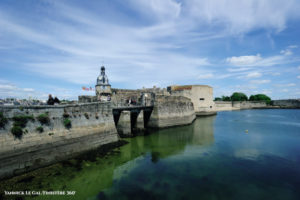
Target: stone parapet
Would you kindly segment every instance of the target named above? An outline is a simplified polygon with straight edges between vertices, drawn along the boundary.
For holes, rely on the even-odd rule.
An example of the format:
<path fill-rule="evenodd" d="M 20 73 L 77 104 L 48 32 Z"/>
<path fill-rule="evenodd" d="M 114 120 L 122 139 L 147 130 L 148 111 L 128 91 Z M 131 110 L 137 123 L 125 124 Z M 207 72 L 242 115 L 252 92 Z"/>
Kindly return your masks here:
<path fill-rule="evenodd" d="M 28 106 L 24 107 L 16 106 L 10 106 L 0 107 L 0 112 L 8 119 L 8 123 L 0 131 L 0 178 L 8 177 L 18 174 L 40 167 L 69 158 L 85 151 L 93 149 L 102 145 L 118 141 L 119 139 L 112 115 L 112 108 L 110 103 L 85 103 L 85 104 L 42 106 Z M 23 130 L 24 132 L 21 138 L 17 138 L 10 132 L 13 125 L 13 116 L 32 116 L 35 121 L 29 120 Z M 42 114 L 47 115 L 49 119 L 49 123 L 45 125 L 40 122 L 37 118 Z M 71 124 L 71 128 L 65 128 L 64 119 L 70 120 Z M 36 127 L 42 127 L 43 131 L 39 132 Z"/>

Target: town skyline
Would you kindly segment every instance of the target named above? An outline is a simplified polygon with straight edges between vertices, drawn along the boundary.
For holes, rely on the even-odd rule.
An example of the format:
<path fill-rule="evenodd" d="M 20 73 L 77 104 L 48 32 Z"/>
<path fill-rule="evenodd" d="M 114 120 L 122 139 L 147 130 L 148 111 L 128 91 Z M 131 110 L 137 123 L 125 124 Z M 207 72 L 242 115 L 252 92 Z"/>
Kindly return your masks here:
<path fill-rule="evenodd" d="M 48 94 L 53 94 L 61 99 L 77 99 L 78 95 L 92 95 L 95 91 L 83 91 L 82 87 L 94 87 L 102 65 L 106 66 L 106 73 L 113 88 L 129 89 L 150 88 L 154 86 L 164 88 L 170 85 L 181 85 L 200 84 L 213 86 L 215 96 L 230 95 L 234 92 L 243 92 L 248 95 L 262 93 L 266 94 L 273 99 L 285 99 L 300 98 L 300 29 L 300 2 L 295 0 L 258 1 L 207 1 L 165 0 L 137 1 L 133 0 L 123 1 L 90 1 L 84 3 L 80 1 L 5 1 L 0 1 L 0 98 L 12 97 L 21 98 L 47 99 Z"/>

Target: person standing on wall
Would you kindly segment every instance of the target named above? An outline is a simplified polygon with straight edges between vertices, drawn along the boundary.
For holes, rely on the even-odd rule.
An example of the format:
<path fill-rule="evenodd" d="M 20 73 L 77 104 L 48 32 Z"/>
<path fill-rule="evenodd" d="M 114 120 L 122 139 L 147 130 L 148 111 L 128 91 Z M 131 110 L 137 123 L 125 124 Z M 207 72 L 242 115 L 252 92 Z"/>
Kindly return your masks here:
<path fill-rule="evenodd" d="M 50 93 L 48 99 L 47 104 L 50 105 L 54 105 L 54 100 L 51 94 Z"/>
<path fill-rule="evenodd" d="M 60 104 L 60 100 L 56 97 L 54 99 L 54 104 Z"/>

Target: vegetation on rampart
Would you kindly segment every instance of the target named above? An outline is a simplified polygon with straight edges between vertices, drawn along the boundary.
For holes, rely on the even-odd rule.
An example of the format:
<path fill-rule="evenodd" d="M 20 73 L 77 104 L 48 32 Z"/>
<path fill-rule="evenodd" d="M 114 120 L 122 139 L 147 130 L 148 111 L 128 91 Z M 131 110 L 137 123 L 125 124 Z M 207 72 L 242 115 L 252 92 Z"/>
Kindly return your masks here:
<path fill-rule="evenodd" d="M 0 128 L 4 128 L 8 121 L 9 120 L 5 117 L 4 116 L 2 112 L 0 112 Z"/>
<path fill-rule="evenodd" d="M 234 92 L 230 97 L 228 96 L 217 97 L 216 96 L 214 100 L 217 101 L 248 101 L 246 100 L 253 101 L 264 101 L 268 104 L 270 104 L 271 100 L 271 98 L 264 94 L 261 94 L 251 95 L 248 100 L 248 98 L 246 94 L 239 92 Z"/>
<path fill-rule="evenodd" d="M 23 134 L 24 133 L 28 132 L 27 130 L 23 131 L 23 128 L 25 128 L 27 124 L 28 121 L 34 121 L 34 119 L 33 115 L 18 115 L 16 116 L 15 116 L 11 119 L 14 121 L 13 126 L 11 129 L 11 132 L 16 138 L 21 139 Z"/>
<path fill-rule="evenodd" d="M 42 133 L 44 130 L 42 126 L 40 126 L 36 128 L 36 130 L 37 132 Z"/>
<path fill-rule="evenodd" d="M 41 115 L 37 116 L 37 120 L 43 125 L 49 125 L 50 123 L 50 119 L 48 115 L 48 113 L 43 113 L 45 114 L 39 114 Z"/>
<path fill-rule="evenodd" d="M 254 95 L 251 95 L 249 99 L 251 101 L 264 101 L 268 104 L 272 103 L 271 102 L 271 98 L 264 94 L 258 94 Z"/>
<path fill-rule="evenodd" d="M 64 126 L 68 129 L 70 129 L 72 125 L 71 124 L 71 120 L 67 118 L 66 117 L 63 121 Z"/>
<path fill-rule="evenodd" d="M 65 127 L 65 128 L 70 129 L 72 126 L 70 118 L 69 120 L 70 115 L 68 113 L 64 112 L 63 117 L 64 118 L 63 123 Z"/>

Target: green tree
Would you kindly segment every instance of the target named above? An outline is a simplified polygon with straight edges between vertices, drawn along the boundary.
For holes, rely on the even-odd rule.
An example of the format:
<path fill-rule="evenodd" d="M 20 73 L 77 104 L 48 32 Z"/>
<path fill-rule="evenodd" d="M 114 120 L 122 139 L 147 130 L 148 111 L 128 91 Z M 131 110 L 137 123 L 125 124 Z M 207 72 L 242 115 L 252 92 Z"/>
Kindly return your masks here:
<path fill-rule="evenodd" d="M 218 97 L 215 97 L 214 101 L 222 101 L 222 98 Z"/>
<path fill-rule="evenodd" d="M 231 101 L 231 98 L 228 96 L 222 96 L 222 101 Z"/>
<path fill-rule="evenodd" d="M 231 100 L 234 101 L 247 101 L 248 99 L 247 95 L 243 94 L 245 93 L 238 92 L 234 92 L 231 96 Z"/>
<path fill-rule="evenodd" d="M 272 103 L 271 102 L 271 98 L 264 94 L 258 94 L 254 95 L 251 95 L 249 99 L 251 101 L 264 101 L 268 104 Z"/>

